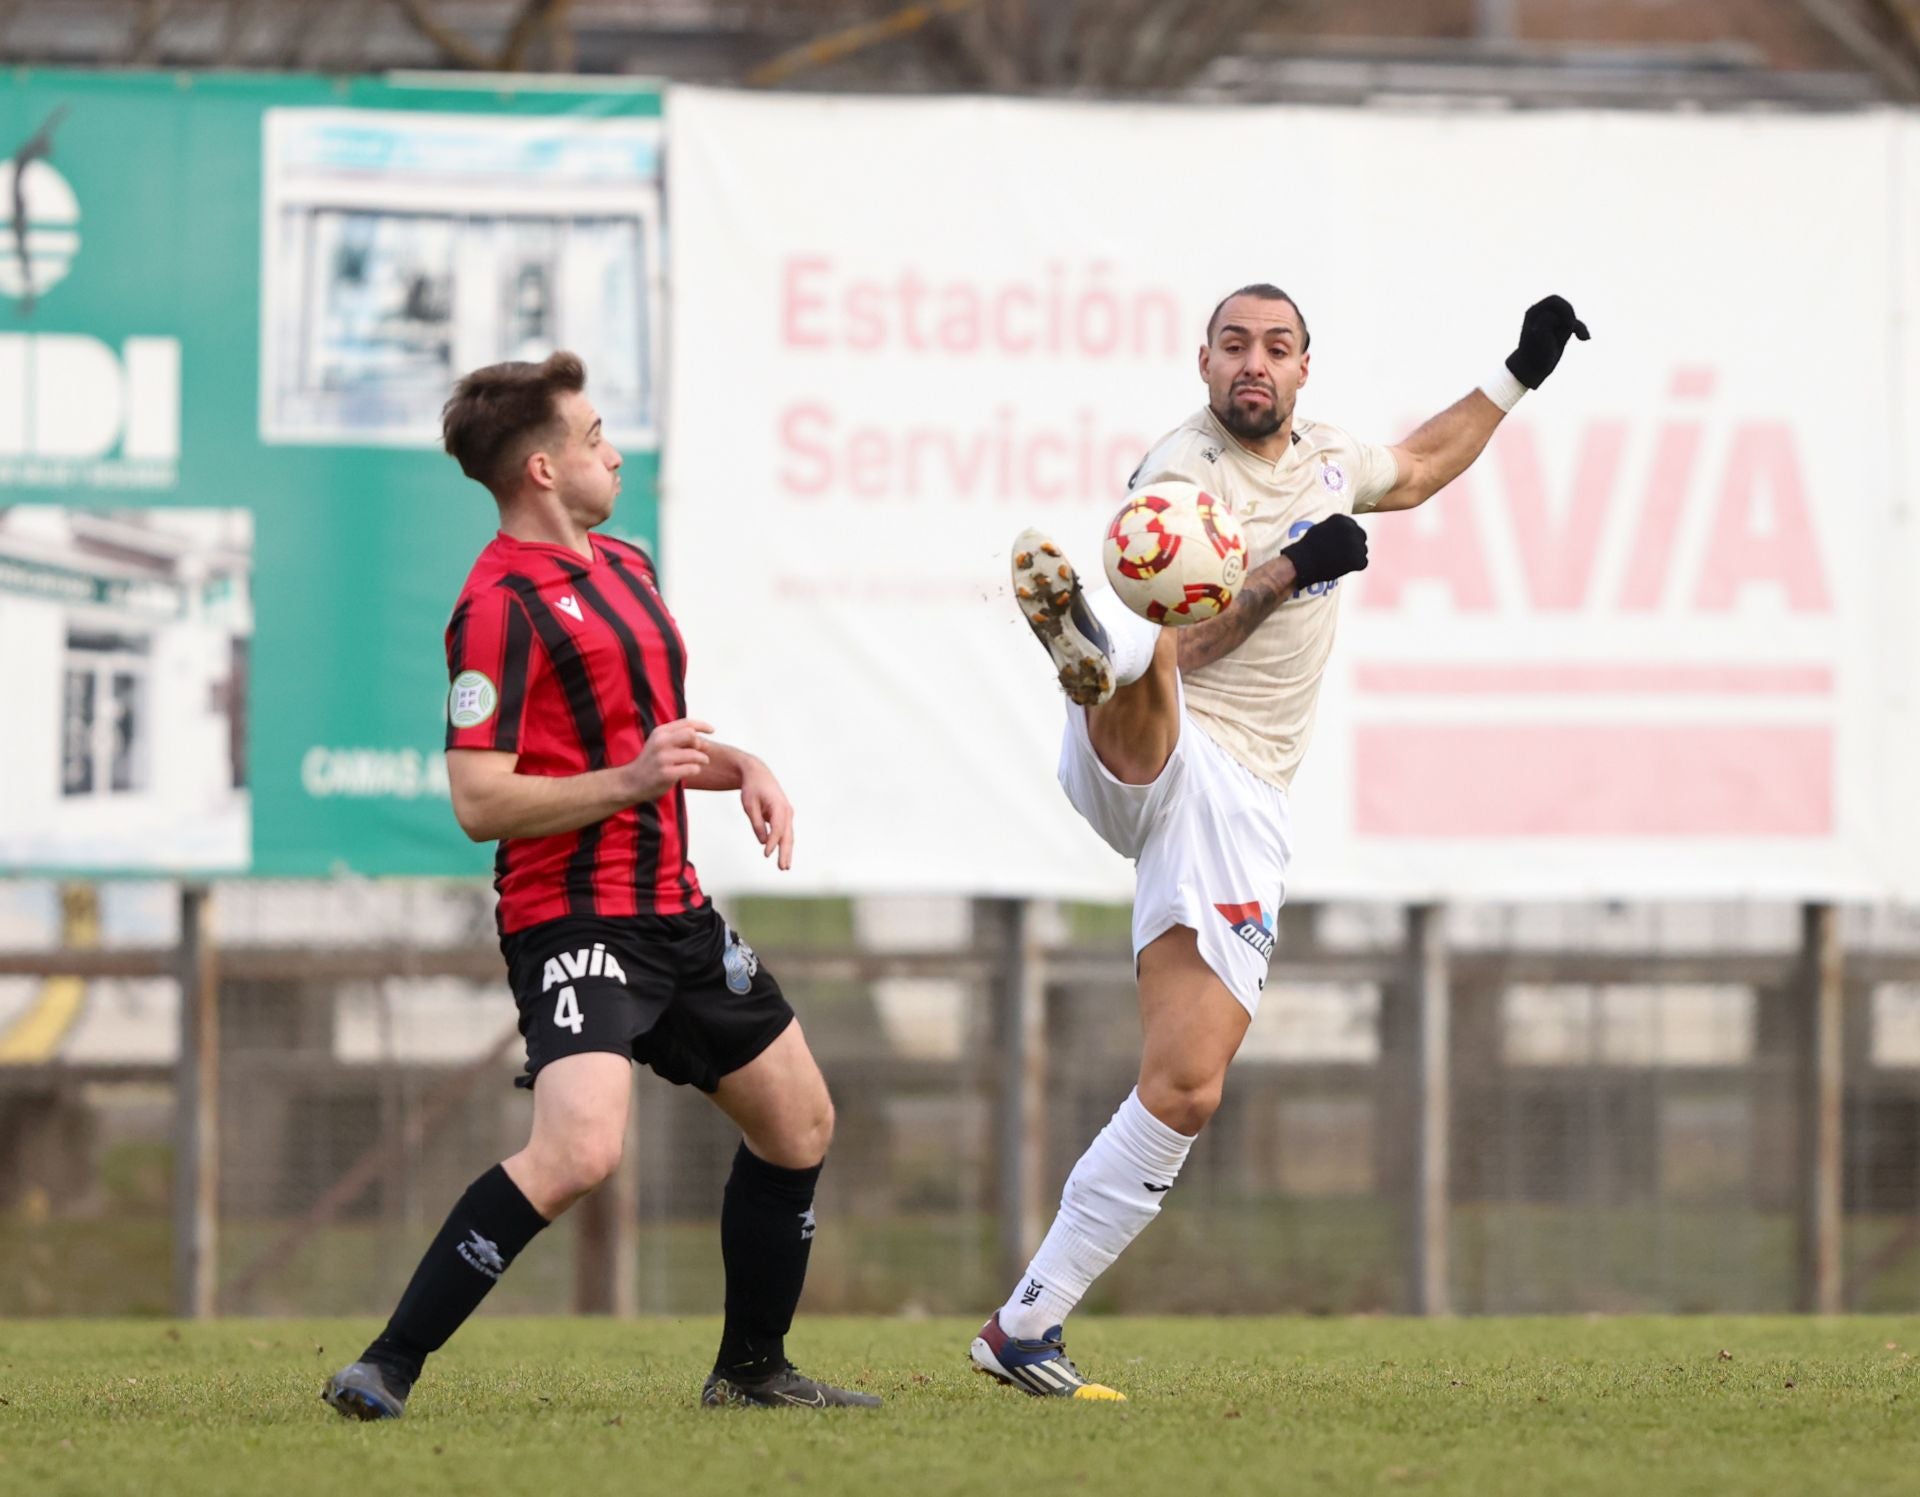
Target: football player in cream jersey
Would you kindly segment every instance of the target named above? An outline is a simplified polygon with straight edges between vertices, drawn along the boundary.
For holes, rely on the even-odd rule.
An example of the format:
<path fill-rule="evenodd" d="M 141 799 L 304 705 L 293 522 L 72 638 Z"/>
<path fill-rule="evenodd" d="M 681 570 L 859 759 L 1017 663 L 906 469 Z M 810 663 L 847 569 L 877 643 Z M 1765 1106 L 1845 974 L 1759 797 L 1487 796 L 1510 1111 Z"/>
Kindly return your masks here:
<path fill-rule="evenodd" d="M 1338 579 L 1367 565 L 1367 535 L 1352 515 L 1415 508 L 1474 462 L 1506 413 L 1554 370 L 1570 338 L 1589 336 L 1565 298 L 1549 297 L 1526 310 L 1518 345 L 1492 378 L 1391 447 L 1368 444 L 1327 423 L 1295 418 L 1295 401 L 1309 374 L 1309 331 L 1299 306 L 1279 287 L 1259 283 L 1231 293 L 1215 309 L 1197 362 L 1209 403 L 1158 443 L 1133 476 L 1133 490 L 1171 478 L 1193 483 L 1225 503 L 1244 527 L 1250 571 L 1233 603 L 1213 620 L 1164 630 L 1127 611 L 1108 589 L 1088 593 L 1056 543 L 1030 529 L 1015 542 L 1013 577 L 1022 612 L 1051 657 L 1069 704 L 1058 775 L 1072 803 L 1106 841 L 1138 866 L 1132 932 L 1144 1042 L 1138 1085 L 1071 1171 L 1056 1219 L 1027 1271 L 971 1344 L 975 1366 L 1032 1395 L 1118 1400 L 1122 1393 L 1082 1378 L 1064 1352 L 1062 1324 L 1094 1280 L 1157 1214 L 1196 1137 L 1220 1103 L 1225 1073 L 1251 1022 L 1266 976 L 1290 853 L 1287 787 L 1306 747 L 1337 618 Z"/>

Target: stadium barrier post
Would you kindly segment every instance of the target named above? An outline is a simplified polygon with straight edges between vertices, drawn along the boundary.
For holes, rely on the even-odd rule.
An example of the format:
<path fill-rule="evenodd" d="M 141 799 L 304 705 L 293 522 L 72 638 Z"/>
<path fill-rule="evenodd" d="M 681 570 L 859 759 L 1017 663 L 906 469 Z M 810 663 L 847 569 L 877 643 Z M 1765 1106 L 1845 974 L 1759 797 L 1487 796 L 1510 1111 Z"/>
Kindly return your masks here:
<path fill-rule="evenodd" d="M 1410 906 L 1408 922 L 1409 985 L 1415 1010 L 1415 1164 L 1410 1300 L 1416 1313 L 1425 1316 L 1447 1315 L 1451 1310 L 1449 1271 L 1451 1078 L 1450 1069 L 1450 998 L 1445 906 L 1430 903 Z"/>
<path fill-rule="evenodd" d="M 995 898 L 974 901 L 976 938 L 994 959 L 993 1034 L 998 1092 L 998 1281 L 1010 1282 L 1024 1271 L 1041 1238 L 1046 1219 L 1042 1190 L 1047 1136 L 1045 1108 L 1046 1066 L 1046 1005 L 1044 959 L 1039 947 L 1039 923 L 1031 900 Z"/>
<path fill-rule="evenodd" d="M 574 1208 L 578 1219 L 575 1238 L 574 1313 L 629 1318 L 637 1313 L 637 1271 L 640 1152 L 638 1132 L 638 1099 L 630 1101 L 625 1139 L 620 1161 L 613 1175 Z"/>
<path fill-rule="evenodd" d="M 1843 1214 L 1845 1037 L 1844 960 L 1838 908 L 1828 902 L 1803 905 L 1800 995 L 1801 1032 L 1796 1047 L 1798 1081 L 1802 1204 L 1799 1216 L 1799 1299 L 1803 1311 L 1835 1315 L 1844 1309 Z"/>
<path fill-rule="evenodd" d="M 210 889 L 191 882 L 180 887 L 180 930 L 176 961 L 179 989 L 179 1049 L 175 1075 L 175 1156 L 173 1177 L 173 1303 L 176 1316 L 192 1319 L 209 1318 L 216 1312 L 218 1265 L 219 1111 L 219 981 Z"/>

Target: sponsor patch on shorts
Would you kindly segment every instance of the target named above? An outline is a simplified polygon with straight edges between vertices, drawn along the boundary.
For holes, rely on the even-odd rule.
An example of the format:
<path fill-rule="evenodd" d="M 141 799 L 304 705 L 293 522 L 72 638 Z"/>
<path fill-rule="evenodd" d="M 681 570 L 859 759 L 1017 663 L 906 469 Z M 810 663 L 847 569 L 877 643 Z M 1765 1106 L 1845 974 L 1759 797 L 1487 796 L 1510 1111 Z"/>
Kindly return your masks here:
<path fill-rule="evenodd" d="M 1233 929 L 1234 933 L 1260 954 L 1263 959 L 1270 960 L 1275 946 L 1274 916 L 1256 902 L 1240 903 L 1215 903 L 1215 909 Z"/>
<path fill-rule="evenodd" d="M 759 967 L 757 954 L 729 927 L 727 931 L 723 962 L 726 985 L 731 992 L 743 995 L 748 992 Z"/>

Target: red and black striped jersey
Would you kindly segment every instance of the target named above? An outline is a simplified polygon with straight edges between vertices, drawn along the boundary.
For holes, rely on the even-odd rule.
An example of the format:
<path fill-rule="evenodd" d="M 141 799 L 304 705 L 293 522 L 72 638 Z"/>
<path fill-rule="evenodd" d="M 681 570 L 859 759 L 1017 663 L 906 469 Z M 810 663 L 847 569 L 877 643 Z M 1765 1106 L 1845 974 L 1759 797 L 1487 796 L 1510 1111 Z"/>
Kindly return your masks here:
<path fill-rule="evenodd" d="M 565 777 L 631 761 L 657 725 L 685 717 L 685 648 L 645 551 L 619 540 L 593 535 L 591 563 L 563 545 L 521 542 L 501 533 L 479 554 L 445 632 L 450 683 L 446 748 L 512 751 L 521 774 Z M 681 914 L 706 902 L 688 857 L 685 791 L 678 786 L 669 794 L 573 832 L 500 841 L 495 866 L 499 927 L 506 934 L 565 915 Z"/>

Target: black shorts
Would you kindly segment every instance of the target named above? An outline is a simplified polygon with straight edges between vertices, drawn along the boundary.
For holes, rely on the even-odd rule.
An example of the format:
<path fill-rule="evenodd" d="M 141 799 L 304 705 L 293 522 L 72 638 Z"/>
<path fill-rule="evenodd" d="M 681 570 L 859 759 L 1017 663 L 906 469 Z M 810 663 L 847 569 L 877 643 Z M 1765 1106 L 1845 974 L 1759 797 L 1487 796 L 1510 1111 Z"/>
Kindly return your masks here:
<path fill-rule="evenodd" d="M 722 1078 L 761 1055 L 795 1017 L 777 983 L 710 904 L 686 914 L 613 917 L 563 917 L 506 935 L 501 941 L 527 1052 L 526 1069 L 515 1085 L 532 1087 L 540 1070 L 556 1059 L 581 1053 L 608 1052 L 630 1056 L 669 1081 L 713 1092 Z"/>

